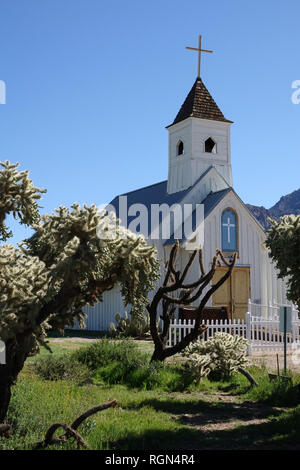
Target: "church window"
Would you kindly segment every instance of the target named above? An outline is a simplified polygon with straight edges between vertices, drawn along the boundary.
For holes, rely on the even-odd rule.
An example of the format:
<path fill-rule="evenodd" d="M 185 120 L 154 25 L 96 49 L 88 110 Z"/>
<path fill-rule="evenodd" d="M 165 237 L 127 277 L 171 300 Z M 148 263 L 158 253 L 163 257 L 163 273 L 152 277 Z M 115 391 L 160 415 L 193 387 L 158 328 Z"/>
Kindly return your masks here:
<path fill-rule="evenodd" d="M 180 140 L 177 144 L 177 153 L 178 157 L 179 155 L 183 155 L 184 153 L 184 145 L 182 141 Z"/>
<path fill-rule="evenodd" d="M 238 250 L 237 243 L 237 215 L 232 209 L 228 208 L 222 212 L 221 221 L 222 246 L 222 252 L 234 252 Z"/>
<path fill-rule="evenodd" d="M 216 144 L 214 140 L 210 137 L 205 141 L 205 152 L 210 153 L 216 153 Z"/>

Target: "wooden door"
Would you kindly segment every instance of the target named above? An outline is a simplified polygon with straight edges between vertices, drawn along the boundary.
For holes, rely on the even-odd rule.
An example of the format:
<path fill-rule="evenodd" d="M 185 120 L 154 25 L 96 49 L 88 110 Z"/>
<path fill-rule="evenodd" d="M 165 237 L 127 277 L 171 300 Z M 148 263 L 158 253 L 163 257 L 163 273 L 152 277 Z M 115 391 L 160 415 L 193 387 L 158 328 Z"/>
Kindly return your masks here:
<path fill-rule="evenodd" d="M 234 268 L 231 277 L 225 281 L 221 287 L 213 294 L 212 299 L 213 306 L 224 306 L 228 307 L 231 319 L 244 319 L 248 306 L 248 300 L 250 297 L 250 267 L 239 266 Z M 227 267 L 217 267 L 213 280 L 214 285 L 224 275 L 227 270 Z"/>

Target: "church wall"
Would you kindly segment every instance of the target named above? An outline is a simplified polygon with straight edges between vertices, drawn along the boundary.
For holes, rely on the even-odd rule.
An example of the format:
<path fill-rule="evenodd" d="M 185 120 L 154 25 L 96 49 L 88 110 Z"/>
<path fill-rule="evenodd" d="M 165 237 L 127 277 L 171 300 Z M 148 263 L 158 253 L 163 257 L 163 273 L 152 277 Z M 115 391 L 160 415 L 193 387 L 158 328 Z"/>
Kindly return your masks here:
<path fill-rule="evenodd" d="M 193 127 L 192 136 L 193 156 L 195 159 L 199 155 L 206 155 L 206 158 L 213 157 L 214 161 L 219 161 L 222 163 L 230 162 L 230 157 L 228 143 L 229 129 L 229 125 L 223 122 L 211 121 L 196 118 L 192 120 L 192 129 Z M 217 153 L 210 155 L 205 154 L 204 143 L 209 137 L 213 138 L 217 145 Z"/>
<path fill-rule="evenodd" d="M 110 291 L 108 291 L 103 293 L 103 301 L 99 303 L 92 307 L 88 306 L 83 309 L 85 314 L 89 315 L 88 316 L 85 322 L 86 324 L 86 329 L 92 331 L 105 331 L 109 330 L 110 323 L 115 321 L 115 317 L 116 313 L 120 313 L 123 315 L 125 310 L 129 311 L 123 304 L 119 287 L 117 286 Z"/>
<path fill-rule="evenodd" d="M 262 275 L 263 265 L 262 261 L 263 255 L 261 246 L 263 238 L 263 232 L 251 218 L 248 212 L 233 193 L 229 193 L 220 203 L 214 211 L 208 217 L 205 222 L 205 243 L 206 245 L 205 254 L 208 258 L 205 263 L 210 262 L 215 251 L 218 248 L 222 249 L 221 244 L 221 217 L 223 210 L 229 207 L 235 210 L 238 218 L 238 248 L 239 252 L 236 264 L 242 266 L 250 266 L 251 299 L 258 302 L 262 301 L 263 288 L 262 287 Z M 211 235 L 215 232 L 215 236 Z"/>
<path fill-rule="evenodd" d="M 169 129 L 169 168 L 168 189 L 168 193 L 173 193 L 189 187 L 192 185 L 192 179 L 190 161 L 192 153 L 192 135 L 191 118 L 184 121 Z M 177 145 L 179 141 L 182 141 L 184 145 L 184 154 L 179 156 L 177 154 Z"/>
<path fill-rule="evenodd" d="M 229 193 L 221 202 L 218 206 L 207 218 L 205 222 L 205 244 L 204 248 L 205 260 L 206 265 L 211 261 L 216 248 L 221 248 L 221 215 L 224 209 L 230 207 L 235 210 L 238 216 L 238 239 L 239 255 L 237 261 L 237 265 L 246 266 L 250 266 L 251 300 L 258 303 L 266 304 L 270 301 L 274 302 L 282 303 L 286 302 L 286 288 L 285 281 L 278 278 L 278 273 L 268 254 L 266 247 L 264 247 L 265 234 L 251 217 L 248 212 L 233 193 Z"/>
<path fill-rule="evenodd" d="M 192 167 L 193 183 L 210 165 L 214 164 L 220 173 L 225 178 L 229 185 L 232 185 L 231 170 L 231 165 L 230 146 L 229 142 L 230 138 L 230 127 L 228 123 L 198 119 L 193 119 L 192 122 Z M 216 142 L 217 150 L 216 154 L 211 154 L 205 153 L 205 142 L 210 136 Z"/>
<path fill-rule="evenodd" d="M 169 134 L 169 164 L 168 187 L 168 193 L 173 193 L 192 186 L 196 181 L 211 165 L 215 165 L 222 176 L 223 176 L 230 186 L 232 186 L 232 178 L 230 148 L 230 124 L 228 123 L 195 118 L 189 118 L 168 128 Z M 205 142 L 210 136 L 217 144 L 217 154 L 205 152 Z M 184 145 L 184 155 L 177 155 L 177 146 L 179 141 L 182 141 Z"/>
<path fill-rule="evenodd" d="M 277 278 L 276 269 L 268 256 L 266 248 L 263 247 L 264 233 L 252 218 L 237 197 L 231 191 L 209 215 L 205 221 L 203 256 L 206 271 L 210 270 L 213 257 L 217 248 L 221 248 L 221 215 L 224 209 L 230 207 L 236 211 L 238 217 L 239 249 L 239 256 L 237 260 L 237 265 L 250 266 L 251 300 L 258 303 L 266 304 L 270 301 L 281 303 L 286 302 L 285 290 L 286 292 L 285 282 Z M 123 314 L 130 311 L 130 306 L 124 307 L 119 287 L 117 286 L 111 291 L 103 293 L 103 302 L 93 307 L 85 307 L 85 311 L 88 315 L 87 330 L 108 330 L 110 322 L 114 322 L 116 312 Z M 158 240 L 156 244 L 161 270 L 161 278 L 157 284 L 157 288 L 162 282 L 165 271 L 165 263 L 169 256 L 171 245 L 165 246 Z M 180 248 L 175 267 L 182 271 L 188 260 L 190 253 Z M 199 265 L 196 258 L 185 281 L 191 282 L 200 277 Z M 150 301 L 155 291 L 149 294 Z M 212 305 L 212 300 L 210 299 L 207 305 Z M 204 294 L 209 290 L 209 285 L 204 292 Z"/>
<path fill-rule="evenodd" d="M 205 220 L 205 239 L 204 243 L 205 261 L 206 265 L 210 264 L 217 248 L 222 249 L 221 242 L 221 217 L 223 210 L 229 207 L 236 211 L 238 219 L 238 242 L 239 254 L 236 264 L 243 266 L 250 266 L 251 288 L 251 297 L 259 300 L 261 297 L 261 273 L 260 250 L 260 235 L 256 232 L 260 231 L 256 224 L 249 219 L 249 215 L 242 205 L 232 192 L 228 194 Z"/>

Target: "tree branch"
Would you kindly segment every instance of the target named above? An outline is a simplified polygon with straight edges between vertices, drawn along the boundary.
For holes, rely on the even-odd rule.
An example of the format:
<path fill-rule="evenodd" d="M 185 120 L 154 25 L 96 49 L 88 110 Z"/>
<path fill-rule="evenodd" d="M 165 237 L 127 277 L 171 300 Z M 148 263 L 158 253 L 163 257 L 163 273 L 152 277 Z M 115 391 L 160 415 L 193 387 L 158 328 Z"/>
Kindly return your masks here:
<path fill-rule="evenodd" d="M 116 399 L 105 404 L 99 405 L 88 410 L 84 413 L 75 419 L 71 426 L 69 426 L 62 422 L 53 423 L 46 432 L 44 440 L 38 442 L 33 446 L 34 450 L 41 449 L 54 444 L 62 444 L 66 442 L 69 438 L 74 438 L 77 443 L 77 450 L 80 446 L 87 449 L 88 445 L 77 431 L 77 429 L 82 423 L 86 419 L 90 416 L 98 412 L 106 409 L 112 407 L 118 406 Z M 61 426 L 66 432 L 62 435 L 58 437 L 53 436 L 55 433 Z"/>
<path fill-rule="evenodd" d="M 175 354 L 180 352 L 207 329 L 206 325 L 201 325 L 203 310 L 208 300 L 213 294 L 228 278 L 231 274 L 235 263 L 237 254 L 235 253 L 231 262 L 227 262 L 223 254 L 220 250 L 216 250 L 216 254 L 213 259 L 212 265 L 210 271 L 205 275 L 202 250 L 199 251 L 200 278 L 193 283 L 187 284 L 182 284 L 195 258 L 197 251 L 194 251 L 185 267 L 181 278 L 179 271 L 175 271 L 174 264 L 179 242 L 176 242 L 170 253 L 170 258 L 168 264 L 168 270 L 163 284 L 157 291 L 151 303 L 147 307 L 150 317 L 150 328 L 155 347 L 155 349 L 151 360 L 162 360 Z M 195 310 L 196 316 L 194 327 L 191 332 L 179 341 L 176 345 L 166 348 L 166 340 L 170 322 L 170 312 L 174 313 L 176 305 L 187 305 L 196 301 L 202 294 L 204 290 L 214 277 L 219 256 L 228 268 L 226 272 L 219 281 L 210 288 L 201 300 L 199 307 Z M 159 336 L 156 323 L 157 311 L 159 304 L 162 300 L 163 306 L 163 313 L 162 318 L 164 322 L 163 329 L 163 333 Z M 168 294 L 179 289 L 188 291 L 181 297 L 172 297 Z M 196 288 L 198 288 L 196 293 L 192 295 Z M 172 281 L 168 283 L 170 276 Z"/>

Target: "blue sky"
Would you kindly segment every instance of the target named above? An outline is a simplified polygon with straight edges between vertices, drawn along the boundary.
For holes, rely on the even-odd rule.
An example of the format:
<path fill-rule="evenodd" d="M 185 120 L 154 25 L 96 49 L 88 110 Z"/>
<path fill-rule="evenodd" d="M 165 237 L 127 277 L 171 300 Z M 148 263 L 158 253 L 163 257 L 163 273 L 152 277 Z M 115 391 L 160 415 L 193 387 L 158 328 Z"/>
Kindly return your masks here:
<path fill-rule="evenodd" d="M 2 0 L 0 4 L 0 79 L 5 81 L 7 89 L 7 103 L 0 106 L 1 137 L 0 142 L 0 160 L 20 161 L 20 169 L 28 169 L 35 184 L 48 190 L 42 201 L 43 211 L 48 213 L 61 204 L 70 205 L 75 201 L 100 204 L 110 201 L 114 196 L 167 178 L 167 133 L 165 126 L 171 123 L 195 80 L 197 68 L 196 54 L 186 50 L 185 46 L 197 46 L 198 33 L 203 35 L 203 47 L 215 50 L 214 54 L 206 54 L 202 61 L 202 79 L 226 117 L 234 121 L 232 128 L 232 159 L 235 190 L 245 202 L 270 207 L 283 195 L 299 188 L 300 125 L 300 106 L 292 103 L 292 81 L 300 79 L 300 3 L 295 0 L 280 2 L 254 0 L 250 1 L 153 0 L 149 2 L 132 0 Z M 25 235 L 24 228 L 15 231 L 18 239 Z"/>

